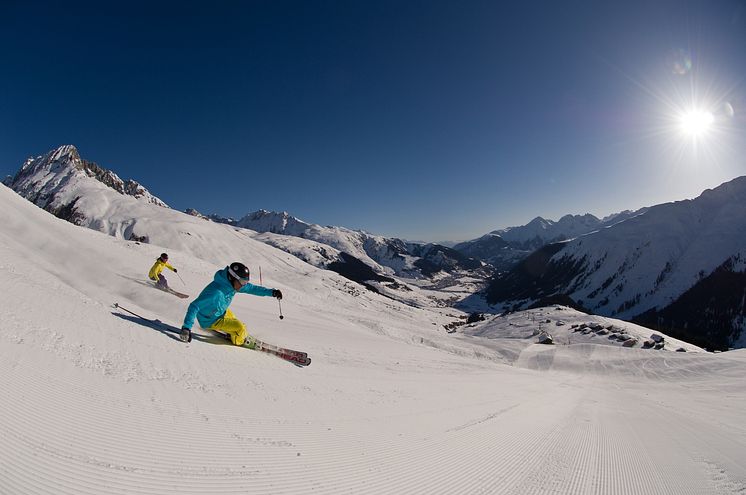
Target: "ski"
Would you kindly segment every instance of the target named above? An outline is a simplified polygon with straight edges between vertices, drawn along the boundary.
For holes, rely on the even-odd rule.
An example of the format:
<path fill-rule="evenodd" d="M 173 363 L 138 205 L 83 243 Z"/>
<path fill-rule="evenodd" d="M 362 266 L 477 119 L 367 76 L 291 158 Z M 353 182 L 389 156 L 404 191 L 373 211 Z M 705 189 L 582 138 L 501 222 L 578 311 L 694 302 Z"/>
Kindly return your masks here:
<path fill-rule="evenodd" d="M 301 367 L 310 366 L 311 360 L 305 352 L 285 348 L 271 344 L 255 339 L 253 347 L 246 344 L 243 346 L 259 351 L 274 355 L 295 365 Z M 142 320 L 169 332 L 176 333 L 181 340 L 185 342 L 191 342 L 191 331 L 184 329 L 177 329 L 158 320 L 149 319 L 135 313 L 114 302 L 113 307 L 128 313 Z M 225 339 L 230 341 L 230 336 L 225 333 L 215 331 Z"/>
<path fill-rule="evenodd" d="M 180 298 L 185 299 L 190 297 L 189 295 L 181 293 L 169 288 L 166 292 L 168 292 Z"/>
<path fill-rule="evenodd" d="M 277 351 L 273 349 L 265 347 L 260 347 L 258 346 L 253 349 L 274 355 L 282 359 L 290 362 L 300 367 L 304 367 L 310 365 L 311 359 L 306 356 L 304 357 L 298 354 L 294 354 Z"/>
<path fill-rule="evenodd" d="M 171 287 L 163 288 L 158 286 L 151 282 L 148 284 L 155 288 L 164 292 L 172 294 L 180 298 L 184 299 L 190 297 L 189 295 L 181 293 L 170 288 Z"/>
<path fill-rule="evenodd" d="M 312 362 L 305 352 L 295 350 L 282 347 L 256 339 L 253 339 L 253 346 L 248 339 L 242 346 L 250 349 L 275 355 L 298 366 L 308 366 Z M 231 341 L 230 335 L 226 333 L 214 331 L 226 340 Z"/>
<path fill-rule="evenodd" d="M 267 343 L 256 339 L 256 347 L 261 350 L 265 350 L 284 354 L 293 355 L 303 359 L 307 358 L 307 353 L 286 348 Z"/>

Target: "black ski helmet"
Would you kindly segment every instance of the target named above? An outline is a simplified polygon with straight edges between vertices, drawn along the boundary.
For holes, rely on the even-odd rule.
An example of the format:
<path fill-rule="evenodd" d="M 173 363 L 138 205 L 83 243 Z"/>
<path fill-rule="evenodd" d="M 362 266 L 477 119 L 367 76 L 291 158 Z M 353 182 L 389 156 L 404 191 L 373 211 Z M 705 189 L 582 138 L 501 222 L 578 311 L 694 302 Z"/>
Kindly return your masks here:
<path fill-rule="evenodd" d="M 232 262 L 228 267 L 228 276 L 229 280 L 236 279 L 247 283 L 250 277 L 250 273 L 249 268 L 242 263 L 238 262 Z"/>
<path fill-rule="evenodd" d="M 161 259 L 165 261 L 168 260 L 168 254 L 166 253 L 161 253 L 160 258 Z"/>

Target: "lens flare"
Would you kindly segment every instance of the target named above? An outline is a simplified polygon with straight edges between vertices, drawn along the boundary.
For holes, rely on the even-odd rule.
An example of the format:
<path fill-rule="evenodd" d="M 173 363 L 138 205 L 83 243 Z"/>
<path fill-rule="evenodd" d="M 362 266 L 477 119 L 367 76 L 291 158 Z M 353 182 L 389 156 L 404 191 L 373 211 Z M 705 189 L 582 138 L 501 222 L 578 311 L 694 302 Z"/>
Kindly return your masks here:
<path fill-rule="evenodd" d="M 725 102 L 723 105 L 723 112 L 727 117 L 732 118 L 735 116 L 735 112 L 734 108 L 729 102 Z"/>
<path fill-rule="evenodd" d="M 673 74 L 680 76 L 684 76 L 690 73 L 692 70 L 693 65 L 691 53 L 687 50 L 681 49 L 670 52 L 668 63 Z"/>

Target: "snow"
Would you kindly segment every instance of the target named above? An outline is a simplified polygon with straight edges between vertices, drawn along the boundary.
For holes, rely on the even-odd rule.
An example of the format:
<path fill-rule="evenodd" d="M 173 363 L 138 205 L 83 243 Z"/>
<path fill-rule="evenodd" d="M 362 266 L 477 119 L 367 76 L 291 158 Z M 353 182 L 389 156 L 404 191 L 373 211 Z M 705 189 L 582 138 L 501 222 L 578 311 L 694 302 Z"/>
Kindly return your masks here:
<path fill-rule="evenodd" d="M 658 205 L 650 208 L 643 213 L 604 229 L 569 241 L 566 247 L 553 256 L 553 261 L 558 262 L 565 258 L 569 260 L 582 260 L 587 268 L 579 279 L 559 289 L 596 312 L 631 318 L 653 308 L 665 307 L 701 279 L 740 251 L 746 243 L 746 177 L 740 177 L 706 192 L 696 199 Z"/>
<path fill-rule="evenodd" d="M 116 218 L 138 218 L 131 228 L 146 229 L 152 244 L 140 244 L 63 222 L 0 185 L 0 391 L 0 494 L 358 493 L 643 494 L 659 493 L 708 494 L 742 493 L 746 488 L 746 381 L 746 354 L 742 351 L 713 354 L 692 347 L 685 353 L 624 347 L 572 331 L 572 324 L 598 319 L 562 307 L 500 316 L 448 335 L 441 325 L 454 321 L 455 309 L 415 308 L 364 290 L 353 291 L 355 284 L 257 240 L 253 232 L 213 223 L 129 198 L 99 194 L 107 234 L 123 230 Z M 261 265 L 264 285 L 283 289 L 283 321 L 274 299 L 237 295 L 231 308 L 256 337 L 308 352 L 314 363 L 301 369 L 272 356 L 229 345 L 208 331 L 196 329 L 192 344 L 180 343 L 171 332 L 144 325 L 112 307 L 114 302 L 145 316 L 179 327 L 188 303 L 145 285 L 146 271 L 163 250 L 184 280 L 166 271 L 171 286 L 194 296 L 231 260 L 245 260 L 255 275 Z M 533 344 L 534 321 L 541 316 L 556 345 Z M 642 327 L 628 326 L 627 333 L 646 332 Z"/>
<path fill-rule="evenodd" d="M 463 333 L 471 336 L 492 339 L 529 339 L 542 331 L 550 333 L 556 343 L 570 345 L 591 343 L 603 346 L 622 346 L 622 340 L 618 337 L 622 335 L 628 336 L 638 341 L 638 348 L 646 339 L 657 340 L 652 336 L 660 334 L 640 325 L 612 318 L 587 314 L 567 307 L 554 305 L 549 307 L 535 309 L 491 317 L 485 321 L 469 325 Z M 665 337 L 665 349 L 672 351 L 683 347 L 687 352 L 704 352 L 701 348 L 671 337 Z M 581 332 L 582 327 L 588 328 L 588 332 Z M 595 326 L 599 331 L 590 330 Z M 608 332 L 599 333 L 602 329 Z"/>

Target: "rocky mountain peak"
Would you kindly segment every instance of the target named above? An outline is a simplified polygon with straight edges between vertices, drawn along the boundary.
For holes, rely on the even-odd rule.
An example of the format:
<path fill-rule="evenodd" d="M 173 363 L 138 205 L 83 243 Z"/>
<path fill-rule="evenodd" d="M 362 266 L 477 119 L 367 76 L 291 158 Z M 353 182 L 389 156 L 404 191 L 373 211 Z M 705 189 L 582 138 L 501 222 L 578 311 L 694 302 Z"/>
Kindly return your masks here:
<path fill-rule="evenodd" d="M 82 159 L 76 147 L 72 145 L 63 145 L 35 158 L 28 158 L 13 178 L 4 183 L 23 196 L 42 207 L 47 207 L 64 187 L 72 182 L 74 177 L 81 177 L 83 174 L 100 182 L 122 194 L 131 196 L 162 207 L 169 207 L 166 203 L 150 193 L 144 186 L 133 180 L 123 180 L 115 173 L 92 162 Z"/>
<path fill-rule="evenodd" d="M 219 215 L 213 214 L 205 215 L 201 213 L 197 210 L 193 208 L 188 208 L 183 212 L 189 215 L 209 221 L 236 226 L 237 221 L 232 218 L 227 217 L 223 217 Z"/>
<path fill-rule="evenodd" d="M 267 232 L 291 235 L 298 235 L 310 227 L 311 225 L 291 215 L 287 212 L 277 212 L 260 209 L 245 216 L 236 223 L 240 227 L 247 228 L 261 232 Z"/>

